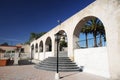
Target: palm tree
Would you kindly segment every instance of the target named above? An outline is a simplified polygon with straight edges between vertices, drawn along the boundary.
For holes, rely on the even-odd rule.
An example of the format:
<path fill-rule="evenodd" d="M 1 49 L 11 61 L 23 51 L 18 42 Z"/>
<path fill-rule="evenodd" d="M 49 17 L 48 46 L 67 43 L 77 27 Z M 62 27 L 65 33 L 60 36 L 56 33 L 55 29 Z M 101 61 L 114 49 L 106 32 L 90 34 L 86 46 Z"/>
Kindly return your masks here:
<path fill-rule="evenodd" d="M 47 32 L 43 32 L 37 33 L 32 32 L 30 35 L 29 42 L 30 42 L 39 38 Z"/>
<path fill-rule="evenodd" d="M 102 43 L 102 35 L 104 37 L 104 41 L 106 41 L 105 32 L 104 26 L 103 25 L 101 21 L 100 20 L 98 30 L 100 37 L 100 43 L 99 41 L 100 47 L 103 46 Z"/>
<path fill-rule="evenodd" d="M 81 31 L 84 35 L 85 33 L 86 44 L 86 48 L 88 48 L 88 33 L 90 33 L 90 29 L 86 24 L 82 27 Z"/>
<path fill-rule="evenodd" d="M 37 35 L 37 34 L 32 32 L 30 35 L 30 39 L 28 40 L 32 41 L 36 39 Z"/>
<path fill-rule="evenodd" d="M 86 23 L 88 27 L 89 26 L 90 27 L 90 31 L 93 35 L 94 39 L 94 47 L 97 47 L 97 39 L 98 31 L 99 29 L 98 28 L 99 24 L 98 26 L 99 20 L 98 18 L 94 18 L 90 20 Z"/>
<path fill-rule="evenodd" d="M 37 34 L 36 35 L 36 39 L 40 38 L 40 37 L 46 33 L 47 32 L 41 32 Z"/>
<path fill-rule="evenodd" d="M 104 27 L 101 21 L 97 18 L 94 18 L 90 20 L 86 23 L 90 28 L 92 30 L 90 30 L 93 35 L 94 39 L 94 47 L 95 47 L 99 46 L 97 44 L 97 35 L 100 35 L 100 46 L 102 46 L 102 35 L 104 38 L 104 42 L 106 40 L 105 36 L 105 32 Z"/>

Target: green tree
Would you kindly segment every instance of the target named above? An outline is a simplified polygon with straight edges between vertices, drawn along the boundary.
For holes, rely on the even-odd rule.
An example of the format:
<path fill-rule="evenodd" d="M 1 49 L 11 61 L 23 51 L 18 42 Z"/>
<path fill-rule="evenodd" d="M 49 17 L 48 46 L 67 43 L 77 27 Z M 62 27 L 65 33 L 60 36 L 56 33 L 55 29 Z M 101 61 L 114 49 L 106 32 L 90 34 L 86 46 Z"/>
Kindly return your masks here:
<path fill-rule="evenodd" d="M 47 32 L 43 32 L 37 33 L 32 32 L 31 34 L 30 32 L 30 36 L 28 41 L 24 43 L 27 44 L 31 44 L 29 43 L 33 41 L 34 40 L 35 40 L 39 38 Z"/>
<path fill-rule="evenodd" d="M 81 33 L 85 34 L 86 44 L 86 48 L 88 48 L 88 35 L 90 32 L 90 27 L 85 24 L 82 28 L 81 31 Z"/>
<path fill-rule="evenodd" d="M 67 47 L 67 42 L 66 42 L 63 40 L 64 41 L 60 41 L 60 46 L 63 47 Z"/>
<path fill-rule="evenodd" d="M 66 40 L 62 40 L 61 42 L 60 40 L 60 51 L 62 51 L 63 47 L 67 47 L 67 42 L 64 41 Z"/>
<path fill-rule="evenodd" d="M 6 46 L 10 45 L 6 42 L 5 42 L 1 44 L 0 45 L 2 46 Z"/>
<path fill-rule="evenodd" d="M 93 34 L 94 40 L 94 47 L 97 47 L 97 37 L 96 37 L 98 34 L 98 19 L 96 18 L 94 18 L 92 19 L 87 22 L 87 26 L 91 27 L 90 28 L 90 32 Z"/>
<path fill-rule="evenodd" d="M 31 41 L 35 40 L 39 38 L 47 32 L 34 33 L 33 32 L 30 34 L 30 38 L 29 41 Z"/>
<path fill-rule="evenodd" d="M 104 27 L 101 21 L 97 18 L 94 18 L 90 20 L 87 22 L 87 24 L 90 28 L 90 32 L 93 34 L 94 40 L 94 47 L 95 47 L 99 46 L 97 44 L 97 35 L 100 35 L 100 46 L 102 46 L 102 36 L 106 37 L 105 36 L 105 32 Z"/>
<path fill-rule="evenodd" d="M 103 42 L 102 41 L 102 37 L 104 37 L 104 41 L 106 41 L 105 31 L 104 26 L 101 21 L 99 23 L 98 32 L 100 36 L 100 38 L 99 42 L 100 40 L 99 44 L 101 47 Z"/>
<path fill-rule="evenodd" d="M 47 32 L 41 32 L 37 34 L 36 35 L 36 39 L 40 38 L 40 37 L 46 33 Z"/>
<path fill-rule="evenodd" d="M 91 21 L 91 32 L 93 33 L 94 39 L 94 47 L 97 47 L 97 38 L 96 37 L 98 32 L 97 29 L 98 31 L 97 27 L 98 29 L 97 22 L 97 18 L 93 19 Z"/>
<path fill-rule="evenodd" d="M 31 34 L 30 32 L 30 36 L 29 41 L 32 41 L 36 39 L 37 38 L 37 34 L 32 32 Z"/>

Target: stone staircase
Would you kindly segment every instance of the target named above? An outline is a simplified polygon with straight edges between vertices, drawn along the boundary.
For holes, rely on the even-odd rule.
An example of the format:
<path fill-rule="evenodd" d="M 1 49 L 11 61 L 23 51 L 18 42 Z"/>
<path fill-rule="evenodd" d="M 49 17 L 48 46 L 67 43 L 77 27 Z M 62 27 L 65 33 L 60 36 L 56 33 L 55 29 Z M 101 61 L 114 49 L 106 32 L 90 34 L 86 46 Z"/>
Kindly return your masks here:
<path fill-rule="evenodd" d="M 80 71 L 79 67 L 67 57 L 59 57 L 59 71 L 62 72 L 67 72 Z M 57 65 L 57 57 L 49 57 L 47 58 L 39 63 L 39 64 L 36 65 L 35 68 L 45 70 L 52 71 L 56 71 Z"/>
<path fill-rule="evenodd" d="M 68 56 L 67 51 L 59 51 L 59 57 L 67 57 Z M 53 55 L 56 57 L 57 55 L 58 54 Z"/>

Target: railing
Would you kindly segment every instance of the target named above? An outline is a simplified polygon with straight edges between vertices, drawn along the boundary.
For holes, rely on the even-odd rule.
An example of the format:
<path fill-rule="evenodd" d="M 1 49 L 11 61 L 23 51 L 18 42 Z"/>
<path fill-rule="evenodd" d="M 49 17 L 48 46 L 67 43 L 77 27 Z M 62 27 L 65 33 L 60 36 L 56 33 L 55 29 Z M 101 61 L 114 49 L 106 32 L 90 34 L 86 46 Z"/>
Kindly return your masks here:
<path fill-rule="evenodd" d="M 101 44 L 100 41 L 100 37 L 96 37 L 97 41 L 96 39 L 97 43 L 97 46 L 94 46 L 94 38 L 89 38 L 87 39 L 88 43 L 88 48 L 97 47 L 102 47 L 106 46 L 106 42 L 102 36 L 101 40 Z M 80 48 L 87 48 L 86 44 L 86 40 L 79 40 L 81 41 L 77 41 L 76 43 L 79 47 Z"/>
<path fill-rule="evenodd" d="M 13 59 L 14 57 L 14 53 L 1 53 L 0 59 L 1 58 L 6 58 Z"/>
<path fill-rule="evenodd" d="M 22 59 L 30 59 L 31 58 L 31 54 L 29 53 L 20 53 L 19 57 Z"/>
<path fill-rule="evenodd" d="M 18 54 L 16 53 L 0 53 L 0 58 L 5 58 L 14 59 L 15 58 L 15 54 Z M 27 59 L 31 57 L 31 54 L 29 53 L 19 53 L 19 57 L 22 59 Z"/>

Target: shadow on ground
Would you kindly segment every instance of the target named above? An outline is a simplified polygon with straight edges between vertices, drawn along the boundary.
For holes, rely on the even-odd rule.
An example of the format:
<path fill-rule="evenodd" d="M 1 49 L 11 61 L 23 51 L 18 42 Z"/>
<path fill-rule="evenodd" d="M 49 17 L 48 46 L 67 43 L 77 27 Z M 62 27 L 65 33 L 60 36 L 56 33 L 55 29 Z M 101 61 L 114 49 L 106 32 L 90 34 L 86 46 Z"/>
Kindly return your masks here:
<path fill-rule="evenodd" d="M 32 60 L 19 60 L 18 63 L 18 65 L 28 65 L 35 64 L 30 61 Z"/>
<path fill-rule="evenodd" d="M 68 74 L 60 77 L 60 79 L 71 76 L 78 74 L 80 73 L 70 73 L 72 74 Z"/>

